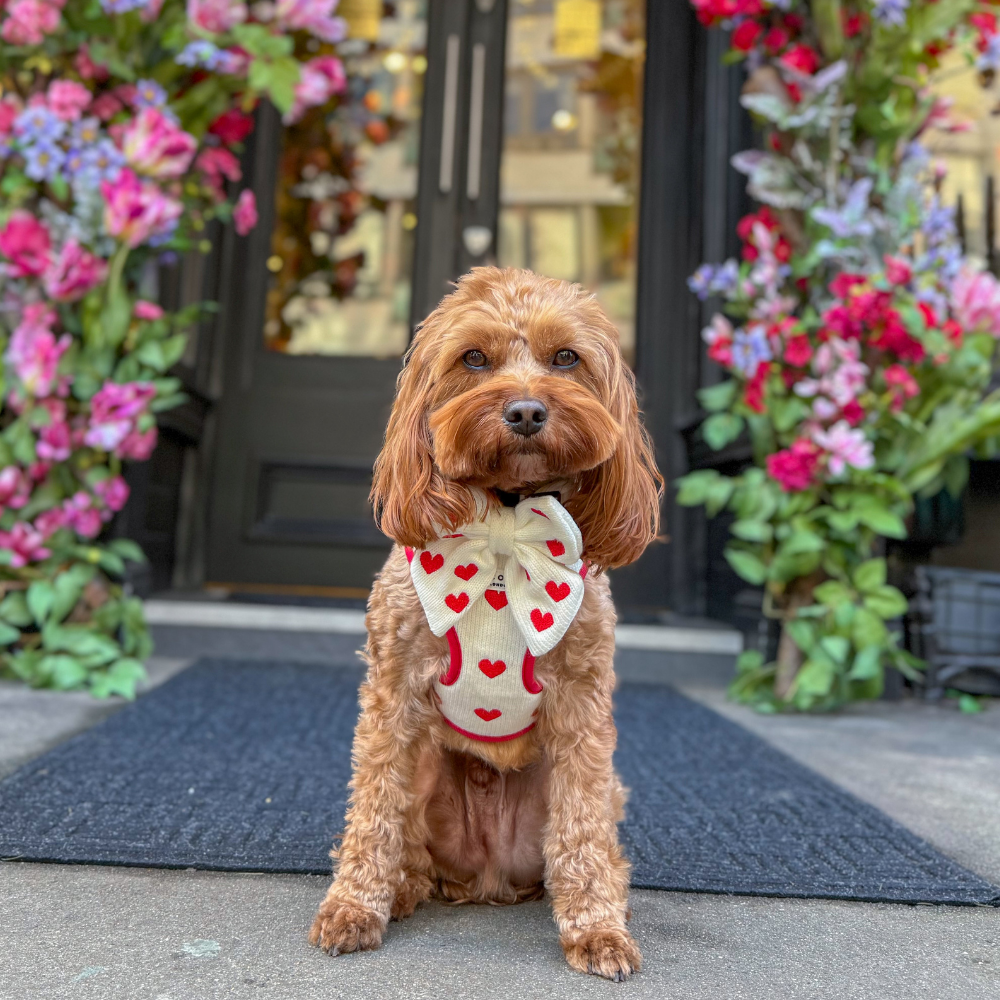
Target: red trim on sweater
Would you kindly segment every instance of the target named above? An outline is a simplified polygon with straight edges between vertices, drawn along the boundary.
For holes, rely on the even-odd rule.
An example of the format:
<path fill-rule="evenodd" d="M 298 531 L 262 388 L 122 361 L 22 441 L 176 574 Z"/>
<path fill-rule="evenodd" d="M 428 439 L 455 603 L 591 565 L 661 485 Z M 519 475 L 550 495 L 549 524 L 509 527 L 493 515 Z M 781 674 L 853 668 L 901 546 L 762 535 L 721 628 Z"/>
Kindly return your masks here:
<path fill-rule="evenodd" d="M 518 732 L 512 734 L 501 736 L 489 736 L 472 733 L 463 729 L 455 724 L 442 712 L 442 718 L 451 728 L 464 736 L 473 740 L 487 742 L 499 742 L 511 740 L 525 734 L 535 726 L 535 722 Z"/>
<path fill-rule="evenodd" d="M 523 685 L 528 692 L 532 694 L 540 694 L 543 690 L 543 686 L 534 678 L 534 668 L 535 658 L 530 652 L 530 650 L 526 650 L 524 659 L 522 665 L 522 681 Z"/>
<path fill-rule="evenodd" d="M 446 632 L 450 653 L 449 671 L 438 680 L 443 686 L 452 686 L 459 678 L 462 665 L 462 653 L 461 644 L 456 630 L 454 626 Z"/>

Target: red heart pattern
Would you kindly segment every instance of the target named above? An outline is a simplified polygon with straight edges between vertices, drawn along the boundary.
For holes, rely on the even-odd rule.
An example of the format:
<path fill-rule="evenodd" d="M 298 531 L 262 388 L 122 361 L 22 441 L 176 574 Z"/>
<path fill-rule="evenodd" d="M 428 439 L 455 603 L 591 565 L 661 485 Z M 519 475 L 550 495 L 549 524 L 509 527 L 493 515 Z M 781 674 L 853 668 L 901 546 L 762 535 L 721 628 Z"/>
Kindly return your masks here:
<path fill-rule="evenodd" d="M 530 615 L 530 619 L 537 632 L 541 632 L 551 627 L 554 623 L 554 618 L 551 612 L 547 612 L 543 614 L 539 608 L 534 608 Z"/>
<path fill-rule="evenodd" d="M 485 598 L 488 603 L 493 609 L 498 611 L 507 606 L 508 602 L 506 591 L 488 590 L 485 591 Z"/>
<path fill-rule="evenodd" d="M 476 564 L 471 563 L 465 566 L 456 566 L 456 567 L 453 573 L 464 581 L 468 581 L 477 574 L 478 568 Z"/>
<path fill-rule="evenodd" d="M 432 574 L 442 567 L 444 563 L 444 556 L 440 553 L 432 555 L 428 550 L 421 553 L 420 562 L 422 567 L 427 574 Z"/>
<path fill-rule="evenodd" d="M 557 557 L 563 555 L 565 552 L 565 546 L 560 540 L 547 540 L 546 544 L 553 557 Z"/>
<path fill-rule="evenodd" d="M 484 658 L 479 661 L 478 667 L 488 678 L 492 679 L 503 673 L 506 669 L 506 663 L 502 660 L 491 661 Z"/>
<path fill-rule="evenodd" d="M 445 603 L 451 610 L 457 614 L 464 610 L 469 603 L 469 597 L 467 593 L 463 592 L 458 595 L 450 594 L 445 597 Z"/>
<path fill-rule="evenodd" d="M 560 602 L 570 595 L 571 589 L 569 584 L 565 582 L 557 583 L 554 581 L 548 581 L 545 586 L 545 590 L 554 602 Z"/>
<path fill-rule="evenodd" d="M 476 708 L 474 711 L 476 715 L 484 721 L 492 721 L 500 717 L 502 713 L 500 709 L 492 709 L 488 710 L 484 708 Z"/>
<path fill-rule="evenodd" d="M 532 512 L 537 514 L 548 519 L 548 515 L 541 511 L 535 508 L 529 508 Z"/>

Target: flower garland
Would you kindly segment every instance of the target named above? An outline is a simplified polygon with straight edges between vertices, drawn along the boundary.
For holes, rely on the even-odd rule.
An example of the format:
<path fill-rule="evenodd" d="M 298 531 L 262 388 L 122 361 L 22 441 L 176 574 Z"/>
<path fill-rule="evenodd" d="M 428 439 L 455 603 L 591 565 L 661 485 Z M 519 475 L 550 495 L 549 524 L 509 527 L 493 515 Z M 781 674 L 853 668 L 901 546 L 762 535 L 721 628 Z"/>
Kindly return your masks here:
<path fill-rule="evenodd" d="M 1000 61 L 996 18 L 989 9 L 961 0 L 815 0 L 808 8 L 789 0 L 692 0 L 702 23 L 731 27 L 731 58 L 746 60 L 748 75 L 741 102 L 764 128 L 763 148 L 738 154 L 732 164 L 748 177 L 748 192 L 764 206 L 739 222 L 743 259 L 699 267 L 689 284 L 698 297 L 722 304 L 703 334 L 709 354 L 731 377 L 699 394 L 708 416 L 701 433 L 716 450 L 748 431 L 756 465 L 737 477 L 701 470 L 681 479 L 679 502 L 735 513 L 726 559 L 743 579 L 765 588 L 765 610 L 784 621 L 776 663 L 765 664 L 759 652 L 744 654 L 732 693 L 763 708 L 824 709 L 850 699 L 878 696 L 886 663 L 916 678 L 915 662 L 886 623 L 906 612 L 907 600 L 886 581 L 886 560 L 875 556 L 878 537 L 904 538 L 914 496 L 963 486 L 970 448 L 993 448 L 1000 433 L 1000 395 L 987 395 L 1000 329 L 1000 284 L 961 253 L 952 210 L 940 203 L 942 172 L 920 141 L 928 128 L 957 128 L 929 86 L 943 53 L 956 46 L 988 77 Z"/>
<path fill-rule="evenodd" d="M 121 462 L 148 460 L 157 442 L 156 413 L 182 402 L 181 382 L 168 373 L 182 355 L 198 305 L 169 316 L 148 294 L 155 269 L 186 252 L 211 249 L 204 232 L 210 220 L 230 221 L 242 236 L 258 221 L 252 190 L 230 197 L 241 176 L 239 154 L 254 125 L 251 113 L 260 97 L 270 98 L 288 122 L 329 101 L 347 84 L 333 45 L 346 37 L 346 24 L 334 15 L 337 0 L 264 0 L 250 7 L 238 0 L 53 0 L 11 0 L 0 14 L 0 344 L 4 362 L 0 419 L 0 669 L 35 685 L 132 695 L 150 648 L 139 601 L 124 594 L 124 559 L 142 559 L 138 546 L 124 539 L 97 544 L 104 527 L 129 499 Z"/>

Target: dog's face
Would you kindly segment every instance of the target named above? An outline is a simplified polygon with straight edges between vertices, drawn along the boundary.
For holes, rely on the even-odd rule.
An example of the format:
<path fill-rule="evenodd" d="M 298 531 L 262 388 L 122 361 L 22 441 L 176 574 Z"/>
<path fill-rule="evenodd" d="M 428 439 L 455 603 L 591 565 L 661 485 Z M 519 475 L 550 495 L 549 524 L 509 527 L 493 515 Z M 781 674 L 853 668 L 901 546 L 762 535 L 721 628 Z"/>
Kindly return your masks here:
<path fill-rule="evenodd" d="M 402 373 L 383 452 L 377 464 L 373 498 L 382 529 L 403 544 L 420 545 L 434 534 L 434 524 L 458 525 L 472 516 L 474 508 L 470 487 L 525 493 L 556 480 L 572 483 L 564 502 L 581 527 L 587 557 L 604 568 L 633 561 L 655 534 L 661 483 L 645 433 L 639 422 L 633 376 L 620 357 L 617 332 L 591 296 L 577 286 L 514 269 L 480 268 L 465 276 L 417 332 Z"/>

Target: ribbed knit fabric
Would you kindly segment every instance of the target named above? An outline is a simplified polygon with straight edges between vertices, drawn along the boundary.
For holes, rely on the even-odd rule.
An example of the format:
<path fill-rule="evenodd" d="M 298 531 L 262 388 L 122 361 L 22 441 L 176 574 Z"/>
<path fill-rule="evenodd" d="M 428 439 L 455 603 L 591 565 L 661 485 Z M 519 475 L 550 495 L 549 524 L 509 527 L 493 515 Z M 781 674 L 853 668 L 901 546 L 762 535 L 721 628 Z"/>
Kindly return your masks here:
<path fill-rule="evenodd" d="M 483 506 L 483 517 L 429 544 L 424 550 L 406 550 L 414 585 L 433 633 L 449 637 L 450 659 L 448 671 L 435 682 L 434 692 L 444 718 L 454 728 L 473 739 L 492 741 L 511 739 L 532 728 L 542 688 L 534 679 L 534 658 L 556 646 L 573 620 L 583 599 L 586 568 L 581 559 L 582 540 L 576 523 L 553 496 L 525 498 L 514 509 Z"/>

